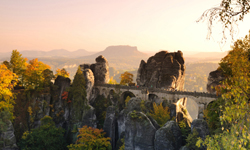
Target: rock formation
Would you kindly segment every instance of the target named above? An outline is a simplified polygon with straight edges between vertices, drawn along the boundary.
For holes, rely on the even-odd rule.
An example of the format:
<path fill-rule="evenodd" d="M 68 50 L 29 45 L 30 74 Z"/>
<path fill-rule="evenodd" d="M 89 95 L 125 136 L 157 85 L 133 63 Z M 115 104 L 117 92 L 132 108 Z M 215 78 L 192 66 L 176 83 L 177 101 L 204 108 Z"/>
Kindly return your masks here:
<path fill-rule="evenodd" d="M 179 150 L 182 145 L 182 136 L 181 131 L 179 127 L 175 121 L 168 121 L 165 125 L 156 131 L 155 136 L 155 150 L 161 150 L 165 149 L 172 150 Z"/>
<path fill-rule="evenodd" d="M 85 78 L 86 88 L 87 97 L 86 97 L 88 101 L 90 99 L 91 93 L 93 89 L 94 83 L 94 78 L 95 80 L 94 75 L 92 71 L 92 70 L 87 68 L 87 69 L 82 70 Z"/>
<path fill-rule="evenodd" d="M 176 117 L 176 121 L 179 122 L 183 120 L 183 119 L 187 122 L 190 127 L 191 125 L 191 123 L 193 120 L 189 113 L 190 112 L 188 112 L 186 107 L 188 98 L 185 97 L 179 100 L 178 101 L 176 107 L 177 116 Z"/>
<path fill-rule="evenodd" d="M 144 113 L 140 112 L 130 112 L 128 115 L 128 119 L 126 122 L 125 127 L 126 125 L 125 132 L 125 150 L 154 150 L 154 140 L 156 129 L 150 120 Z"/>
<path fill-rule="evenodd" d="M 117 119 L 116 117 L 118 113 L 115 107 L 113 106 L 109 106 L 106 111 L 106 117 L 104 122 L 103 129 L 106 134 L 105 136 L 110 137 L 111 139 L 111 143 L 112 149 L 115 149 L 117 138 L 117 133 L 118 135 L 117 131 L 118 127 L 117 126 Z"/>
<path fill-rule="evenodd" d="M 184 89 L 185 69 L 183 54 L 181 51 L 170 53 L 166 51 L 162 51 L 157 53 L 153 56 L 149 58 L 146 63 L 144 60 L 142 60 L 138 70 L 137 77 L 136 82 L 137 80 L 137 85 L 142 86 L 157 88 L 162 88 L 171 89 L 182 90 Z"/>
<path fill-rule="evenodd" d="M 191 124 L 191 133 L 192 131 L 192 134 L 195 129 L 198 133 L 198 137 L 199 137 L 203 140 L 205 140 L 206 136 L 209 135 L 209 130 L 207 122 L 203 119 L 195 119 Z M 206 148 L 204 147 L 200 147 L 199 150 L 206 150 Z"/>
<path fill-rule="evenodd" d="M 217 85 L 221 85 L 221 80 L 222 82 L 225 78 L 224 75 L 223 75 L 221 70 L 217 70 L 210 72 L 208 77 L 207 90 L 209 93 L 215 94 L 216 92 L 215 88 Z"/>
<path fill-rule="evenodd" d="M 18 150 L 18 148 L 16 144 L 16 138 L 14 134 L 14 129 L 12 124 L 11 121 L 8 121 L 7 125 L 8 125 L 7 129 L 6 131 L 1 133 L 0 131 L 0 149 L 3 150 Z"/>
<path fill-rule="evenodd" d="M 83 72 L 85 78 L 86 86 L 87 98 L 90 103 L 97 96 L 93 95 L 93 88 L 94 84 L 100 84 L 107 83 L 109 80 L 109 65 L 107 60 L 101 54 L 100 56 L 96 58 L 96 63 L 92 64 L 84 64 L 80 65 L 80 67 Z"/>

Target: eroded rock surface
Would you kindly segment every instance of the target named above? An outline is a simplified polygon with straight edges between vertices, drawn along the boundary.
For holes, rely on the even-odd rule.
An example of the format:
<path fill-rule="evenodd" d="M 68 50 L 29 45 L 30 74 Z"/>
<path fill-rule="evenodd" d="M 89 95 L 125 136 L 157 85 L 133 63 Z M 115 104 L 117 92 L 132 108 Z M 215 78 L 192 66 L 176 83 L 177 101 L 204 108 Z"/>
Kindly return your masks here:
<path fill-rule="evenodd" d="M 137 77 L 136 82 L 137 80 L 137 85 L 142 86 L 157 88 L 164 88 L 169 89 L 184 90 L 185 69 L 183 54 L 181 51 L 170 53 L 166 51 L 162 51 L 157 53 L 153 56 L 149 58 L 146 63 L 144 60 L 142 60 L 137 73 Z"/>
<path fill-rule="evenodd" d="M 154 140 L 156 129 L 150 120 L 144 113 L 140 112 L 130 112 L 128 115 L 128 120 L 125 125 L 126 126 L 125 133 L 125 150 L 154 150 Z"/>
<path fill-rule="evenodd" d="M 170 150 L 179 150 L 181 148 L 182 144 L 182 136 L 181 131 L 179 127 L 175 121 L 168 121 L 165 125 L 156 131 L 155 136 L 155 150 L 161 150 L 165 149 Z"/>
<path fill-rule="evenodd" d="M 216 94 L 216 92 L 215 87 L 219 85 L 221 85 L 221 83 L 219 83 L 225 79 L 225 78 L 223 74 L 222 75 L 222 71 L 219 70 L 215 70 L 215 71 L 210 72 L 208 77 L 207 90 L 209 93 Z"/>
<path fill-rule="evenodd" d="M 206 136 L 209 135 L 209 130 L 207 122 L 203 119 L 195 119 L 191 124 L 191 132 L 193 133 L 195 129 L 198 133 L 198 137 L 202 138 L 202 140 L 205 140 Z M 202 150 L 206 150 L 206 147 L 201 147 L 198 149 Z"/>
<path fill-rule="evenodd" d="M 117 129 L 118 131 L 117 122 L 117 115 L 115 115 L 119 112 L 117 112 L 115 107 L 113 106 L 109 106 L 106 111 L 106 117 L 104 122 L 103 129 L 106 134 L 105 136 L 110 137 L 111 139 L 111 144 L 113 149 L 115 149 L 117 138 Z"/>
<path fill-rule="evenodd" d="M 16 138 L 14 134 L 14 129 L 12 124 L 11 121 L 8 121 L 7 126 L 8 124 L 7 130 L 4 132 L 0 132 L 0 149 L 3 150 L 18 150 L 18 148 L 16 144 Z"/>

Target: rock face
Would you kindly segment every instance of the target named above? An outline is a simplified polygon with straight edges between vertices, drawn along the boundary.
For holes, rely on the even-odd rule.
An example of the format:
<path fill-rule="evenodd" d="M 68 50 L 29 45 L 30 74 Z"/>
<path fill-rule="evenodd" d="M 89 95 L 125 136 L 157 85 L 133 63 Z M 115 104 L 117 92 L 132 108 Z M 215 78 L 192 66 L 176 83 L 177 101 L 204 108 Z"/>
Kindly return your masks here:
<path fill-rule="evenodd" d="M 170 53 L 166 51 L 162 51 L 157 53 L 153 56 L 149 58 L 146 63 L 144 60 L 142 60 L 137 73 L 137 77 L 136 82 L 137 80 L 137 85 L 142 86 L 158 88 L 174 89 L 178 90 L 182 90 L 184 89 L 185 69 L 183 54 L 181 51 Z"/>
<path fill-rule="evenodd" d="M 3 150 L 18 150 L 18 148 L 16 144 L 16 138 L 14 134 L 14 129 L 12 124 L 11 121 L 8 121 L 8 126 L 6 131 L 1 133 L 0 131 L 0 141 L 1 141 L 0 145 L 0 149 Z M 2 142 L 3 140 L 3 144 Z"/>
<path fill-rule="evenodd" d="M 84 78 L 85 76 L 86 89 L 87 97 L 86 97 L 88 101 L 90 98 L 90 97 L 94 84 L 94 79 L 95 81 L 94 75 L 92 71 L 93 70 L 86 68 L 88 69 L 83 70 Z"/>
<path fill-rule="evenodd" d="M 85 78 L 86 84 L 87 99 L 90 103 L 98 96 L 95 94 L 99 94 L 100 93 L 95 93 L 96 91 L 93 92 L 93 88 L 94 84 L 101 84 L 108 83 L 109 79 L 109 65 L 107 60 L 101 54 L 100 56 L 96 58 L 96 63 L 92 64 L 84 64 L 80 65 L 80 67 L 83 72 Z"/>
<path fill-rule="evenodd" d="M 70 114 L 69 108 L 66 101 L 63 99 L 62 98 L 62 93 L 67 90 L 70 86 L 71 79 L 60 76 L 58 76 L 56 79 L 54 84 L 57 88 L 52 95 L 52 99 L 53 101 L 49 103 L 52 103 L 54 107 L 51 116 L 52 116 L 54 121 L 55 121 L 56 125 L 62 126 L 65 122 L 69 120 L 69 112 Z"/>
<path fill-rule="evenodd" d="M 207 122 L 203 119 L 195 119 L 191 124 L 191 131 L 192 133 L 195 128 L 199 134 L 199 138 L 200 136 L 203 140 L 205 139 L 208 134 L 209 136 L 209 130 Z"/>
<path fill-rule="evenodd" d="M 219 83 L 225 79 L 225 78 L 223 74 L 222 75 L 222 71 L 218 70 L 217 70 L 210 72 L 208 77 L 207 90 L 209 93 L 216 94 L 216 92 L 215 88 L 217 85 L 221 85 L 221 83 Z"/>
<path fill-rule="evenodd" d="M 155 150 L 161 150 L 165 149 L 170 150 L 179 150 L 181 148 L 182 144 L 182 136 L 181 131 L 179 127 L 175 121 L 168 121 L 165 125 L 156 131 L 155 136 Z"/>
<path fill-rule="evenodd" d="M 176 121 L 179 122 L 183 120 L 185 117 L 185 121 L 189 124 L 187 125 L 191 126 L 191 123 L 193 120 L 189 113 L 190 112 L 188 112 L 186 107 L 188 98 L 187 97 L 183 97 L 185 98 L 180 98 L 182 99 L 178 100 L 176 108 L 177 115 L 176 117 Z"/>
<path fill-rule="evenodd" d="M 130 112 L 128 115 L 128 119 L 126 122 L 125 127 L 126 125 L 125 134 L 125 150 L 154 150 L 154 140 L 156 129 L 150 120 L 146 115 L 141 112 Z"/>
<path fill-rule="evenodd" d="M 107 60 L 101 55 L 100 56 L 96 58 L 95 68 L 94 71 L 92 70 L 94 73 L 95 79 L 95 83 L 99 84 L 100 83 L 107 83 L 109 79 L 109 65 Z"/>
<path fill-rule="evenodd" d="M 191 124 L 191 133 L 192 131 L 192 134 L 195 129 L 198 133 L 198 137 L 202 138 L 203 142 L 208 134 L 209 136 L 209 130 L 208 125 L 206 121 L 202 119 L 195 119 Z M 198 149 L 202 150 L 206 150 L 206 147 L 201 147 Z"/>
<path fill-rule="evenodd" d="M 119 112 L 117 112 L 115 107 L 113 106 L 109 106 L 106 111 L 106 117 L 104 122 L 103 129 L 106 134 L 105 136 L 110 137 L 111 139 L 112 150 L 113 149 L 115 149 L 117 138 L 117 133 L 118 135 L 117 131 L 118 127 L 117 126 L 117 121 L 116 114 Z"/>

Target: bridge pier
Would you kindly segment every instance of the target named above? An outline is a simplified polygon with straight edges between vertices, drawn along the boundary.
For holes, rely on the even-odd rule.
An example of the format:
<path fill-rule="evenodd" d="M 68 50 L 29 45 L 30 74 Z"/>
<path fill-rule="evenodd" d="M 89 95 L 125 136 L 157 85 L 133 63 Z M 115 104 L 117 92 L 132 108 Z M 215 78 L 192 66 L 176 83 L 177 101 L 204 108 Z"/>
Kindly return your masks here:
<path fill-rule="evenodd" d="M 198 103 L 198 114 L 197 118 L 199 119 L 203 119 L 204 115 L 204 110 L 206 109 L 207 105 L 206 103 Z"/>

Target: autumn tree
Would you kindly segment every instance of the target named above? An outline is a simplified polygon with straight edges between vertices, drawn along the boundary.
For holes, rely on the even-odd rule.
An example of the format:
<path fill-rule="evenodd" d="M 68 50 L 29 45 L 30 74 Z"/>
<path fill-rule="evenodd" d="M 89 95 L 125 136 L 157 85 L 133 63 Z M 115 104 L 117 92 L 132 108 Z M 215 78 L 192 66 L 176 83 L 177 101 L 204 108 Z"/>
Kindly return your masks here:
<path fill-rule="evenodd" d="M 201 21 L 207 21 L 208 25 L 208 38 L 209 38 L 212 32 L 212 28 L 215 22 L 219 22 L 223 24 L 222 25 L 223 31 L 222 30 L 223 35 L 223 39 L 227 40 L 226 35 L 225 33 L 228 29 L 232 38 L 235 33 L 235 27 L 237 26 L 237 22 L 239 21 L 243 21 L 243 20 L 250 10 L 250 1 L 248 0 L 222 0 L 219 6 L 211 8 L 205 11 L 199 19 L 198 22 Z"/>
<path fill-rule="evenodd" d="M 130 73 L 126 71 L 126 73 L 125 71 L 122 75 L 121 73 L 120 80 L 121 78 L 120 84 L 123 85 L 128 85 L 133 82 L 133 74 Z"/>
<path fill-rule="evenodd" d="M 85 85 L 86 87 L 85 80 L 85 79 L 80 67 L 78 67 L 78 69 L 74 77 L 72 87 L 70 91 L 71 91 L 72 95 L 73 101 L 72 101 L 75 113 L 74 112 L 75 118 L 75 120 L 77 120 L 81 119 L 84 107 L 85 109 L 87 105 L 86 94 L 87 96 L 86 91 Z"/>
<path fill-rule="evenodd" d="M 118 84 L 114 78 L 113 80 L 113 75 L 109 80 L 108 84 Z"/>
<path fill-rule="evenodd" d="M 25 70 L 25 74 L 24 85 L 26 89 L 36 89 L 43 86 L 44 78 L 43 70 L 50 69 L 50 66 L 40 61 L 36 58 L 37 59 L 30 60 L 28 66 L 27 64 L 27 69 Z"/>
<path fill-rule="evenodd" d="M 66 78 L 69 78 L 69 73 L 65 70 L 67 69 L 63 68 L 61 69 L 57 69 L 56 71 L 57 73 L 56 72 L 55 77 L 56 79 L 58 75 L 62 76 Z"/>
<path fill-rule="evenodd" d="M 111 149 L 110 138 L 108 137 L 104 137 L 105 134 L 102 129 L 97 129 L 90 127 L 84 126 L 81 128 L 79 128 L 79 132 L 78 139 L 75 144 L 72 144 L 68 146 L 69 150 L 106 150 Z"/>
<path fill-rule="evenodd" d="M 220 122 L 222 127 L 223 133 L 212 136 L 206 138 L 205 143 L 200 139 L 197 144 L 201 144 L 205 145 L 210 149 L 250 149 L 250 103 L 249 105 L 250 97 L 250 50 L 250 31 L 248 35 L 244 37 L 246 38 L 237 40 L 232 47 L 232 49 L 226 57 L 222 59 L 219 70 L 220 69 L 225 73 L 226 77 L 219 90 L 222 95 L 221 96 L 225 102 L 224 103 L 224 109 L 222 109 L 222 115 L 220 115 Z M 220 108 L 223 108 L 221 105 Z M 230 124 L 230 126 L 227 125 Z"/>
<path fill-rule="evenodd" d="M 0 103 L 0 131 L 4 131 L 2 130 L 6 129 L 6 124 L 8 120 L 12 120 L 14 117 L 13 115 L 14 107 L 13 105 L 15 104 L 14 99 L 14 95 L 12 91 L 17 81 L 17 76 L 16 74 L 11 72 L 4 64 L 0 64 Z"/>
<path fill-rule="evenodd" d="M 43 80 L 44 87 L 48 87 L 53 84 L 51 83 L 53 82 L 51 82 L 54 77 L 53 73 L 54 72 L 49 69 L 45 69 L 45 71 L 44 69 L 42 73 L 43 79 Z"/>

